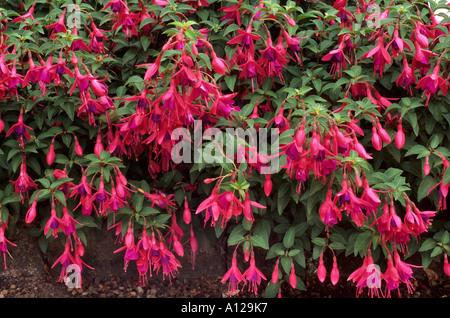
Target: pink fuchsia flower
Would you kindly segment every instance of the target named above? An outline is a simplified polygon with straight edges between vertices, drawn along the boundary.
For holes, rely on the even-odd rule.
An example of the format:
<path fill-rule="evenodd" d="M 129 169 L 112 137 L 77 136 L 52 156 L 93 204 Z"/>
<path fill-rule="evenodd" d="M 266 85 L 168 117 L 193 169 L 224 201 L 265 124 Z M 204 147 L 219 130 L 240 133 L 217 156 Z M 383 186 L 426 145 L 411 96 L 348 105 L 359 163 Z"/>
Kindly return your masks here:
<path fill-rule="evenodd" d="M 400 278 L 396 267 L 395 267 L 391 256 L 389 254 L 388 258 L 387 267 L 385 272 L 384 273 L 383 277 L 386 283 L 386 297 L 391 297 L 391 293 L 390 295 L 391 290 L 393 290 L 397 289 L 400 295 L 399 287 L 400 281 L 401 283 Z"/>
<path fill-rule="evenodd" d="M 51 214 L 44 227 L 44 235 L 48 235 L 47 234 L 51 229 L 52 233 L 52 236 L 56 238 L 58 237 L 58 231 L 61 227 L 62 220 L 58 217 L 57 216 L 55 206 L 53 205 L 51 209 Z"/>
<path fill-rule="evenodd" d="M 252 291 L 256 294 L 257 294 L 257 290 L 259 285 L 260 285 L 262 279 L 266 281 L 266 278 L 262 272 L 256 267 L 255 262 L 254 256 L 252 253 L 252 256 L 250 260 L 250 267 L 243 273 L 243 277 L 246 281 L 245 280 L 244 287 L 248 282 L 248 291 Z"/>
<path fill-rule="evenodd" d="M 333 202 L 332 197 L 332 191 L 330 187 L 327 191 L 326 199 L 322 204 L 319 209 L 319 214 L 321 219 L 327 226 L 331 227 L 337 224 L 337 222 L 341 220 L 341 213 L 340 209 L 336 206 L 335 202 Z"/>
<path fill-rule="evenodd" d="M 384 45 L 384 37 L 385 36 L 381 35 L 378 38 L 377 45 L 372 49 L 363 55 L 361 58 L 362 59 L 368 58 L 373 56 L 374 70 L 374 76 L 377 72 L 382 78 L 386 64 L 391 64 L 391 57 Z"/>
<path fill-rule="evenodd" d="M 399 54 L 400 53 L 404 53 L 404 48 L 406 48 L 410 51 L 412 51 L 411 48 L 407 42 L 402 39 L 399 35 L 399 32 L 398 27 L 396 27 L 393 34 L 392 40 L 388 43 L 386 49 L 391 48 L 393 58 L 397 58 Z"/>
<path fill-rule="evenodd" d="M 339 77 L 343 76 L 342 75 L 342 71 L 343 69 L 347 69 L 347 63 L 350 63 L 350 60 L 345 56 L 344 52 L 344 48 L 345 42 L 341 40 L 337 49 L 332 50 L 322 58 L 322 61 L 330 61 L 332 64 L 330 72 L 333 76 L 334 77 L 338 76 Z"/>
<path fill-rule="evenodd" d="M 18 141 L 20 146 L 24 146 L 24 137 L 26 141 L 30 141 L 30 136 L 29 130 L 33 130 L 34 129 L 24 124 L 23 115 L 21 110 L 18 120 L 18 122 L 12 125 L 8 131 L 7 130 L 6 137 L 7 137 L 13 133 L 18 137 Z"/>
<path fill-rule="evenodd" d="M 0 254 L 3 254 L 4 262 L 4 269 L 7 269 L 6 260 L 6 256 L 7 252 L 9 254 L 7 246 L 8 244 L 12 246 L 17 247 L 17 245 L 9 241 L 5 236 L 5 228 L 7 227 L 7 223 L 3 222 L 2 222 L 0 226 Z"/>
<path fill-rule="evenodd" d="M 67 240 L 65 244 L 65 247 L 63 252 L 59 258 L 55 261 L 51 268 L 55 267 L 58 263 L 62 265 L 61 273 L 58 281 L 66 282 L 67 274 L 68 274 L 67 269 L 68 266 L 75 263 L 75 259 L 74 258 L 70 252 L 71 248 L 71 245 L 69 240 Z"/>
<path fill-rule="evenodd" d="M 18 17 L 17 17 L 10 22 L 14 23 L 19 22 L 23 22 L 27 20 L 25 19 L 29 19 L 28 18 L 34 21 L 34 17 L 33 15 L 36 3 L 37 3 L 37 0 L 35 0 L 31 7 L 30 8 L 27 13 Z"/>
<path fill-rule="evenodd" d="M 157 274 L 162 267 L 163 277 L 169 276 L 169 281 L 178 271 L 178 267 L 182 267 L 180 263 L 175 257 L 172 252 L 169 251 L 163 241 L 159 241 L 159 250 L 158 248 L 159 253 L 158 258 L 153 263 Z"/>
<path fill-rule="evenodd" d="M 441 181 L 432 187 L 430 189 L 427 193 L 428 196 L 429 194 L 434 188 L 439 187 L 439 196 L 440 196 L 438 205 L 438 209 L 442 210 L 446 210 L 447 209 L 447 205 L 446 204 L 448 192 L 450 187 L 450 183 L 443 184 L 443 178 Z"/>
<path fill-rule="evenodd" d="M 395 267 L 400 281 L 406 284 L 408 292 L 412 294 L 414 290 L 414 287 L 410 280 L 412 277 L 413 271 L 411 267 L 421 268 L 423 266 L 419 266 L 408 264 L 404 262 L 400 259 L 400 256 L 396 250 L 394 254 Z"/>
<path fill-rule="evenodd" d="M 382 293 L 381 287 L 381 283 L 384 276 L 379 267 L 373 263 L 373 259 L 371 255 L 370 249 L 368 249 L 365 257 L 363 261 L 363 265 L 359 268 L 350 274 L 347 280 L 356 283 L 357 291 L 357 297 L 361 294 L 364 288 L 368 287 L 368 293 L 371 297 L 375 296 L 379 297 Z"/>
<path fill-rule="evenodd" d="M 232 260 L 232 264 L 230 268 L 225 274 L 220 282 L 224 283 L 227 281 L 229 282 L 228 291 L 228 295 L 230 296 L 234 294 L 238 294 L 240 290 L 239 289 L 239 283 L 244 282 L 245 278 L 240 271 L 237 266 L 236 252 L 234 252 Z"/>
<path fill-rule="evenodd" d="M 10 181 L 15 187 L 15 194 L 20 194 L 20 202 L 24 202 L 25 197 L 28 196 L 28 192 L 32 189 L 37 189 L 37 185 L 31 178 L 27 173 L 26 168 L 26 164 L 24 160 L 21 165 L 21 168 L 20 173 L 18 179 L 14 181 Z"/>
<path fill-rule="evenodd" d="M 397 79 L 395 84 L 399 87 L 403 87 L 405 89 L 412 95 L 412 84 L 416 84 L 416 78 L 414 73 L 411 68 L 410 68 L 405 54 L 403 52 L 403 57 L 402 64 L 403 62 L 403 67 L 402 71 L 400 75 Z"/>
<path fill-rule="evenodd" d="M 254 41 L 255 41 L 259 40 L 260 36 L 252 33 L 252 24 L 251 24 L 247 27 L 246 31 L 239 29 L 238 30 L 239 35 L 238 35 L 226 43 L 231 45 L 235 44 L 239 44 L 244 50 L 253 49 L 254 47 Z"/>
<path fill-rule="evenodd" d="M 221 19 L 221 21 L 228 20 L 232 20 L 227 22 L 227 24 L 231 24 L 234 20 L 239 26 L 242 24 L 241 17 L 240 9 L 242 4 L 242 0 L 239 0 L 236 4 L 236 5 L 228 7 L 222 7 L 217 10 L 225 12 L 225 14 Z"/>
<path fill-rule="evenodd" d="M 52 31 L 49 37 L 50 39 L 55 38 L 57 33 L 66 33 L 67 31 L 67 29 L 64 23 L 66 10 L 65 8 L 62 13 L 57 22 L 51 24 L 46 26 L 47 29 L 52 29 Z"/>
<path fill-rule="evenodd" d="M 440 66 L 440 61 L 441 61 L 440 57 L 432 73 L 428 75 L 421 78 L 417 84 L 416 88 L 422 88 L 424 93 L 427 97 L 426 101 L 425 106 L 428 106 L 428 103 L 431 96 L 435 96 L 440 88 L 444 96 L 446 95 L 447 91 L 447 83 L 448 79 L 444 80 L 439 74 Z"/>

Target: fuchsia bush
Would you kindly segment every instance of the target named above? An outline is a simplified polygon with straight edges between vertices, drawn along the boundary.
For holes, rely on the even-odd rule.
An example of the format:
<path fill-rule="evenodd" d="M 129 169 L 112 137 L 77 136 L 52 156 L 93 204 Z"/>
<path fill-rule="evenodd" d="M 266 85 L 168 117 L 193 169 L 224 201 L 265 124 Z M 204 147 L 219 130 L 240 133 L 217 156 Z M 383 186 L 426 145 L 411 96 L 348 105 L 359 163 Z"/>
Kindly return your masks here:
<path fill-rule="evenodd" d="M 390 297 L 394 291 L 413 292 L 413 273 L 437 261 L 450 276 L 448 261 L 450 222 L 446 213 L 450 174 L 447 170 L 450 153 L 448 81 L 449 63 L 449 19 L 435 10 L 448 8 L 443 0 L 439 3 L 418 1 L 286 1 L 168 1 L 164 0 L 32 1 L 21 2 L 6 0 L 0 9 L 0 101 L 2 140 L 0 147 L 1 187 L 1 252 L 5 257 L 17 245 L 6 238 L 19 219 L 36 226 L 32 231 L 44 253 L 50 240 L 60 240 L 64 247 L 62 255 L 54 261 L 54 270 L 61 269 L 60 281 L 65 282 L 71 265 L 78 265 L 81 271 L 95 270 L 82 260 L 89 230 L 113 231 L 118 237 L 116 255 L 123 255 L 125 271 L 132 263 L 143 286 L 154 273 L 170 278 L 178 274 L 183 256 L 195 264 L 199 236 L 213 233 L 218 238 L 224 236 L 233 252 L 230 268 L 222 277 L 231 294 L 245 288 L 271 298 L 280 295 L 282 284 L 305 290 L 303 280 L 307 261 L 318 260 L 317 279 L 335 284 L 344 278 L 354 282 L 357 294 Z M 219 149 L 220 137 L 230 137 L 226 129 L 279 132 L 267 140 L 280 146 L 268 152 L 236 135 L 231 135 L 233 156 Z M 349 255 L 361 258 L 361 267 L 352 269 L 349 277 L 340 277 L 340 266 Z M 412 255 L 420 255 L 421 263 L 406 263 Z M 274 268 L 271 272 L 260 271 L 265 262 Z M 203 132 L 217 128 L 213 138 Z M 197 160 L 178 160 L 180 156 Z M 196 132 L 204 138 L 196 141 Z M 266 258 L 257 257 L 257 249 Z"/>

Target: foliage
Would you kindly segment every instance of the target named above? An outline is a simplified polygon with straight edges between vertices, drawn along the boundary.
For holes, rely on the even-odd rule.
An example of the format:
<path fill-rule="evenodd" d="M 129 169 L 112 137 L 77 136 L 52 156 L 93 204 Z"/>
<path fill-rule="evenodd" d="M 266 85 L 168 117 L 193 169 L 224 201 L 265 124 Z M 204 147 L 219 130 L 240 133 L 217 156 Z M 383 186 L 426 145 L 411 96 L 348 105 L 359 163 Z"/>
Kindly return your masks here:
<path fill-rule="evenodd" d="M 89 230 L 114 230 L 122 246 L 115 252 L 124 254 L 125 267 L 135 262 L 142 285 L 152 270 L 170 277 L 176 274 L 187 247 L 194 267 L 198 237 L 211 229 L 216 238 L 224 237 L 234 250 L 231 268 L 223 277 L 233 292 L 245 285 L 257 292 L 259 283 L 266 281 L 265 296 L 275 297 L 283 283 L 302 290 L 307 261 L 318 260 L 318 278 L 323 282 L 329 272 L 333 285 L 339 280 L 339 263 L 351 255 L 364 259 L 363 266 L 348 277 L 357 284 L 358 295 L 366 286 L 371 294 L 390 296 L 390 291 L 405 288 L 411 293 L 412 269 L 401 260 L 420 254 L 423 268 L 442 260 L 448 275 L 450 223 L 445 213 L 450 174 L 447 170 L 450 153 L 448 81 L 448 17 L 432 13 L 447 8 L 445 3 L 399 1 L 254 1 L 176 0 L 18 1 L 4 0 L 0 10 L 0 105 L 3 140 L 0 146 L 1 183 L 1 251 L 4 255 L 12 243 L 4 237 L 20 218 L 37 226 L 30 233 L 38 237 L 41 249 L 46 253 L 48 240 L 59 239 L 66 248 L 53 266 L 62 266 L 61 281 L 66 281 L 71 263 L 86 268 L 82 260 Z M 268 150 L 236 131 L 256 132 L 259 139 L 265 128 L 279 133 L 266 142 L 280 147 Z M 274 268 L 272 274 L 259 272 L 255 259 L 256 248 Z M 368 284 L 371 274 L 379 274 L 379 284 Z M 369 270 L 376 263 L 380 271 Z"/>

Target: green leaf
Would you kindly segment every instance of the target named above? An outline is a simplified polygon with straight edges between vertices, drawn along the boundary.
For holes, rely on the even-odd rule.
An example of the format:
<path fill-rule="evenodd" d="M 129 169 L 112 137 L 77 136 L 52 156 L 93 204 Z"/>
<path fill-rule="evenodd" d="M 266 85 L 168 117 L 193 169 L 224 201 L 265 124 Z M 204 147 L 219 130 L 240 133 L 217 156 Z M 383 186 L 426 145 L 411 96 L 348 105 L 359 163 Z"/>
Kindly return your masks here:
<path fill-rule="evenodd" d="M 419 251 L 420 252 L 427 251 L 433 249 L 436 245 L 436 241 L 434 239 L 430 238 L 428 238 L 422 243 L 420 248 Z"/>
<path fill-rule="evenodd" d="M 283 239 L 283 243 L 284 247 L 288 249 L 292 247 L 294 243 L 295 237 L 295 227 L 290 227 L 286 232 Z"/>

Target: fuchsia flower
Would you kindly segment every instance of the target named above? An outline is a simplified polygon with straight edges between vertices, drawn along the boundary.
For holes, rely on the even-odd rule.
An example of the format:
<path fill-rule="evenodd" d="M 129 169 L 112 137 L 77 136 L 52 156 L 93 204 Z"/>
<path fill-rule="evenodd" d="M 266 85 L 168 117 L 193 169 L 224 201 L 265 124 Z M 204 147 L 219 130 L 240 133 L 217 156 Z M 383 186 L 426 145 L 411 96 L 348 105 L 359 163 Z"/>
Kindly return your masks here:
<path fill-rule="evenodd" d="M 64 22 L 65 18 L 66 9 L 64 9 L 62 13 L 57 22 L 51 24 L 46 26 L 46 28 L 51 29 L 52 29 L 52 31 L 49 37 L 50 39 L 55 38 L 57 33 L 66 33 L 67 31 L 67 29 Z"/>
<path fill-rule="evenodd" d="M 37 189 L 37 185 L 29 176 L 26 171 L 26 164 L 24 160 L 21 165 L 21 168 L 19 176 L 17 180 L 15 181 L 10 181 L 15 187 L 15 194 L 20 194 L 20 200 L 22 203 L 27 195 L 28 197 L 28 193 L 32 188 Z"/>
<path fill-rule="evenodd" d="M 15 133 L 18 138 L 18 142 L 20 146 L 24 146 L 24 137 L 26 141 L 30 141 L 30 136 L 29 130 L 33 130 L 34 129 L 24 124 L 22 111 L 21 110 L 18 120 L 18 122 L 12 125 L 8 131 L 7 130 L 6 137 L 7 137 L 13 133 Z"/>
<path fill-rule="evenodd" d="M 234 294 L 238 294 L 239 292 L 239 283 L 244 282 L 245 278 L 240 271 L 237 266 L 236 252 L 234 252 L 232 260 L 232 264 L 230 268 L 225 274 L 220 282 L 224 283 L 227 281 L 229 281 L 228 289 L 228 293 L 230 296 Z"/>
<path fill-rule="evenodd" d="M 391 57 L 384 45 L 384 36 L 379 34 L 378 38 L 377 45 L 362 56 L 361 59 L 363 59 L 368 58 L 373 56 L 374 70 L 374 76 L 377 72 L 382 78 L 386 64 L 391 64 Z"/>
<path fill-rule="evenodd" d="M 27 20 L 28 18 L 34 21 L 34 17 L 33 15 L 36 3 L 37 3 L 37 0 L 35 0 L 31 7 L 30 8 L 27 13 L 12 20 L 11 22 L 14 23 L 19 22 L 23 22 Z"/>
<path fill-rule="evenodd" d="M 341 78 L 342 74 L 342 69 L 347 69 L 347 63 L 350 63 L 350 60 L 345 56 L 344 52 L 344 48 L 345 42 L 341 40 L 339 43 L 339 47 L 338 48 L 331 51 L 329 53 L 322 57 L 322 61 L 328 61 L 332 62 L 332 66 L 330 72 L 333 76 L 334 78 L 336 75 Z"/>
<path fill-rule="evenodd" d="M 280 78 L 282 82 L 284 82 L 282 74 L 282 70 L 286 67 L 285 64 L 289 61 L 285 57 L 286 53 L 283 47 L 280 43 L 281 43 L 282 38 L 280 35 L 279 39 L 279 43 L 275 48 L 272 44 L 272 41 L 270 37 L 267 38 L 266 48 L 260 51 L 261 57 L 260 64 L 262 68 L 266 70 L 266 75 Z"/>
<path fill-rule="evenodd" d="M 3 222 L 2 222 L 0 226 L 0 254 L 3 254 L 4 262 L 4 269 L 7 269 L 6 260 L 6 256 L 7 252 L 9 254 L 7 246 L 8 244 L 12 246 L 17 247 L 17 245 L 9 241 L 5 236 L 5 228 L 7 227 L 7 223 Z"/>
<path fill-rule="evenodd" d="M 399 77 L 397 78 L 396 83 L 397 86 L 402 87 L 407 90 L 410 94 L 412 97 L 413 92 L 412 91 L 412 84 L 416 84 L 416 79 L 415 74 L 411 68 L 410 68 L 405 54 L 403 52 L 403 61 L 402 59 L 403 68 L 401 73 Z"/>
<path fill-rule="evenodd" d="M 239 35 L 228 41 L 227 44 L 233 45 L 235 44 L 239 44 L 239 46 L 246 50 L 255 48 L 254 47 L 254 41 L 255 41 L 259 40 L 260 36 L 252 33 L 252 26 L 251 24 L 247 27 L 246 31 L 239 29 L 238 30 Z"/>
<path fill-rule="evenodd" d="M 368 287 L 368 293 L 371 297 L 375 296 L 379 297 L 382 293 L 381 288 L 381 282 L 384 277 L 384 275 L 380 270 L 378 266 L 374 264 L 370 249 L 368 249 L 365 257 L 363 261 L 363 265 L 359 268 L 350 274 L 347 280 L 356 283 L 357 291 L 357 297 L 363 292 L 363 288 Z"/>
<path fill-rule="evenodd" d="M 440 63 L 441 59 L 439 58 L 437 63 L 433 70 L 432 74 L 422 77 L 417 84 L 416 88 L 422 88 L 422 89 L 427 97 L 426 101 L 425 106 L 428 106 L 429 100 L 431 97 L 436 95 L 439 88 L 445 97 L 447 90 L 447 83 L 448 79 L 444 80 L 439 74 L 440 67 Z"/>
<path fill-rule="evenodd" d="M 248 288 L 249 291 L 253 291 L 256 295 L 258 286 L 261 282 L 262 279 L 266 281 L 266 278 L 262 272 L 256 267 L 253 252 L 250 261 L 250 265 L 248 269 L 242 275 L 245 280 L 244 286 L 248 283 L 249 283 Z"/>
<path fill-rule="evenodd" d="M 400 256 L 396 250 L 394 253 L 395 268 L 397 271 L 398 277 L 400 281 L 401 282 L 406 284 L 408 292 L 412 294 L 414 290 L 414 287 L 410 280 L 412 278 L 413 271 L 411 267 L 421 268 L 423 266 L 419 266 L 408 264 L 404 262 L 400 259 Z"/>
<path fill-rule="evenodd" d="M 222 7 L 217 10 L 225 12 L 225 15 L 220 19 L 221 21 L 228 20 L 232 20 L 227 22 L 227 24 L 231 24 L 234 20 L 239 26 L 242 24 L 241 17 L 240 9 L 242 4 L 242 0 L 239 0 L 236 4 L 236 5 L 228 7 Z"/>
<path fill-rule="evenodd" d="M 319 209 L 319 214 L 321 219 L 326 225 L 332 227 L 334 224 L 335 226 L 340 219 L 341 221 L 341 212 L 340 210 L 333 201 L 332 198 L 332 192 L 331 188 L 328 188 L 327 192 L 326 199 L 322 204 Z"/>

